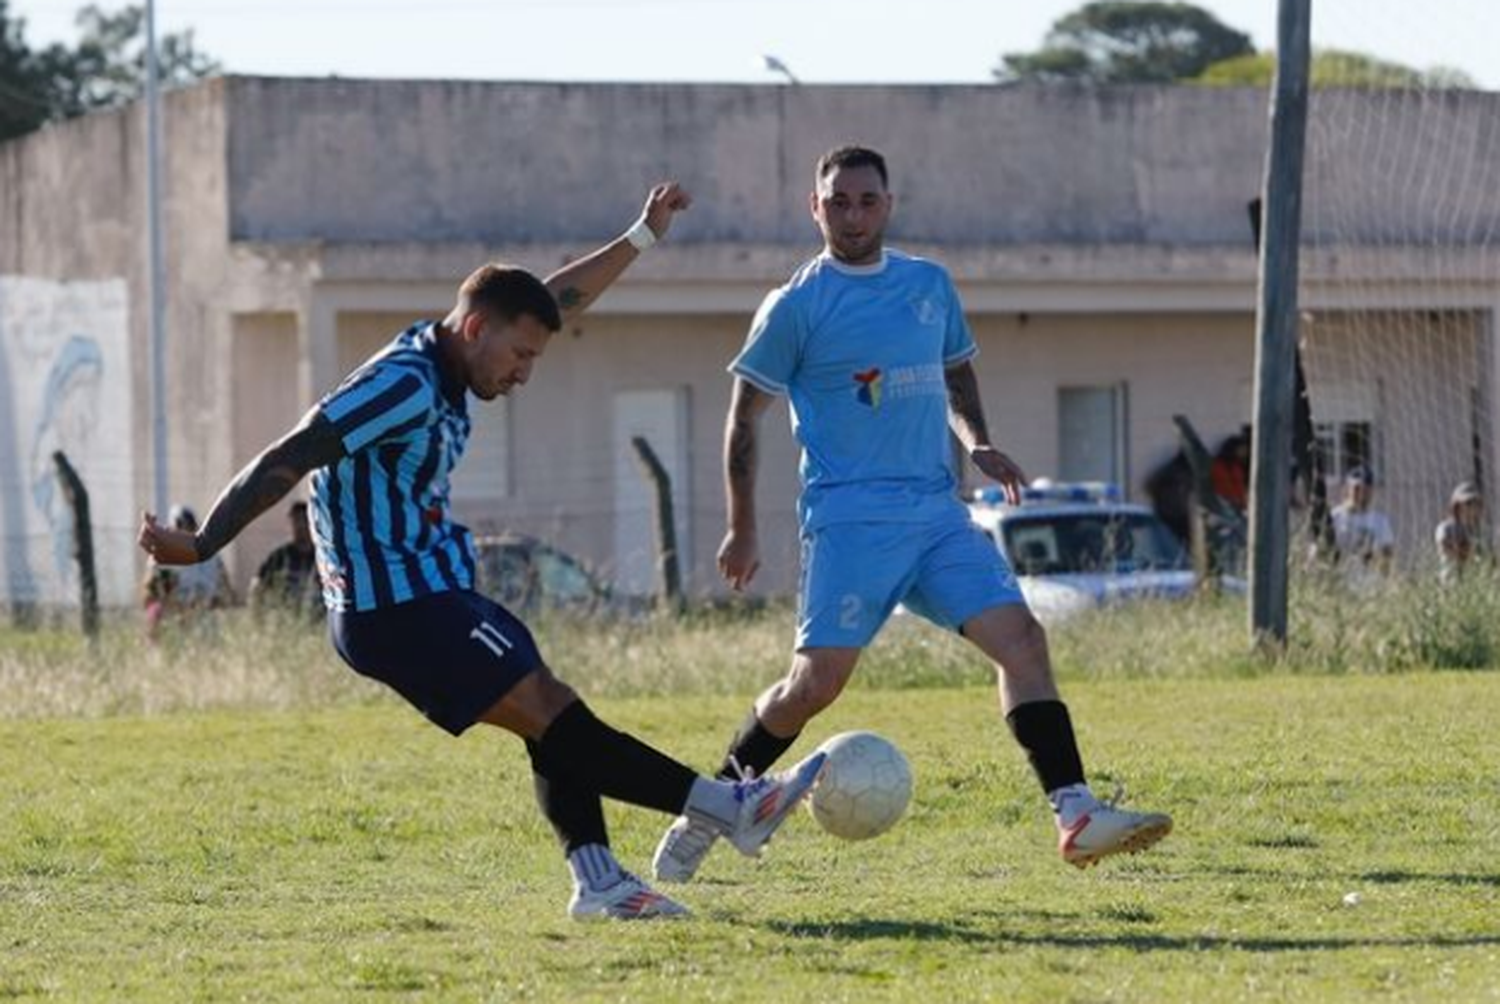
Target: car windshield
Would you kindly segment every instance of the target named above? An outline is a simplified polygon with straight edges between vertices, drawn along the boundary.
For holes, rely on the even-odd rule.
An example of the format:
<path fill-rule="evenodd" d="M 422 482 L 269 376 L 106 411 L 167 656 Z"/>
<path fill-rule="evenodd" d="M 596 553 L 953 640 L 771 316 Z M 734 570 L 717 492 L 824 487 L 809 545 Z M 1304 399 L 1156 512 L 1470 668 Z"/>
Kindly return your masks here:
<path fill-rule="evenodd" d="M 1146 513 L 1101 512 L 1040 514 L 1010 518 L 1002 523 L 1003 547 L 1018 575 L 1088 574 L 1178 570 L 1190 568 L 1188 557 L 1180 542 L 1156 516 Z"/>

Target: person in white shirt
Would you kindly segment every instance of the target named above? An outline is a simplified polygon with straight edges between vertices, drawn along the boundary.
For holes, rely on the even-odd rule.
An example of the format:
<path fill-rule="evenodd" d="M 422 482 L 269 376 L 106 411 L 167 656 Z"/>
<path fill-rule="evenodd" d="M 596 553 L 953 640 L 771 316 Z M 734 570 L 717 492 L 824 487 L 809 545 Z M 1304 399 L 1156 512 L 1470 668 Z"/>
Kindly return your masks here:
<path fill-rule="evenodd" d="M 1338 560 L 1351 587 L 1369 587 L 1393 572 L 1395 536 L 1389 516 L 1372 507 L 1374 484 L 1369 468 L 1357 466 L 1347 472 L 1344 479 L 1345 493 L 1343 502 L 1334 509 L 1331 514 Z"/>

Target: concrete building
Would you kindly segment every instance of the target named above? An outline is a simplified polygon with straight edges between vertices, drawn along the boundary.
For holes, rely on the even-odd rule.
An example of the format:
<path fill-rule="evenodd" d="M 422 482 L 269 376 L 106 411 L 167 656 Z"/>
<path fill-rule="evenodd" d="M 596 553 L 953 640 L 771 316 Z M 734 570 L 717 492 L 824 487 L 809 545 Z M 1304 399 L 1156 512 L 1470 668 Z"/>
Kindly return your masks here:
<path fill-rule="evenodd" d="M 954 274 L 972 317 L 990 422 L 1001 444 L 1034 475 L 1114 478 L 1136 496 L 1147 473 L 1176 449 L 1171 415 L 1187 414 L 1211 444 L 1250 420 L 1256 268 L 1246 204 L 1259 190 L 1269 122 L 1263 92 L 1182 88 L 821 87 L 531 84 L 230 78 L 169 95 L 165 120 L 171 497 L 207 509 L 215 490 L 354 365 L 415 318 L 442 315 L 463 275 L 485 259 L 511 260 L 543 273 L 623 231 L 654 180 L 677 177 L 696 195 L 693 209 L 578 326 L 557 336 L 530 387 L 476 413 L 477 432 L 454 506 L 470 527 L 529 530 L 587 558 L 632 591 L 652 580 L 650 499 L 625 444 L 646 433 L 674 476 L 689 591 L 717 590 L 712 560 L 724 525 L 719 451 L 730 383 L 724 372 L 762 295 L 819 246 L 805 202 L 817 154 L 853 139 L 887 152 L 898 202 L 890 243 L 942 259 Z M 1313 100 L 1305 223 L 1304 340 L 1317 414 L 1334 453 L 1374 464 L 1408 564 L 1430 550 L 1430 531 L 1454 482 L 1495 471 L 1494 342 L 1500 298 L 1500 96 L 1474 93 L 1322 93 Z M 64 446 L 93 488 L 106 600 L 125 603 L 139 566 L 129 539 L 152 482 L 142 112 L 137 108 L 66 123 L 0 147 L 0 424 L 0 530 L 8 598 L 67 602 L 67 526 L 48 487 L 50 449 Z M 796 574 L 796 454 L 783 412 L 768 421 L 760 491 L 765 591 L 788 591 Z M 241 582 L 283 531 L 279 515 L 250 528 L 228 558 Z"/>

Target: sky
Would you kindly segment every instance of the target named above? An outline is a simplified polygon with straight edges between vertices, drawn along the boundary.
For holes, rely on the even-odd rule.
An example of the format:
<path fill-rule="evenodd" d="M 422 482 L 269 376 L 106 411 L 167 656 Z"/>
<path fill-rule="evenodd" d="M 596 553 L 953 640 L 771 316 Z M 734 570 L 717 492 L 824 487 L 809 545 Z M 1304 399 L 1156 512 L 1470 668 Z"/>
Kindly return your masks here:
<path fill-rule="evenodd" d="M 1002 53 L 1035 50 L 1053 21 L 1082 5 L 1083 0 L 156 0 L 159 31 L 195 30 L 198 45 L 233 73 L 257 75 L 603 81 L 697 81 L 775 84 L 785 77 L 766 68 L 764 56 L 773 54 L 803 83 L 987 83 Z M 1461 68 L 1487 89 L 1500 88 L 1500 2 L 1488 0 L 1314 0 L 1314 45 L 1362 51 L 1424 69 L 1439 65 Z M 33 46 L 76 39 L 72 16 L 85 0 L 9 0 L 10 14 L 26 21 L 26 41 Z M 1277 0 L 1198 0 L 1224 23 L 1250 34 L 1258 49 L 1274 48 Z M 124 0 L 95 0 L 108 10 Z"/>

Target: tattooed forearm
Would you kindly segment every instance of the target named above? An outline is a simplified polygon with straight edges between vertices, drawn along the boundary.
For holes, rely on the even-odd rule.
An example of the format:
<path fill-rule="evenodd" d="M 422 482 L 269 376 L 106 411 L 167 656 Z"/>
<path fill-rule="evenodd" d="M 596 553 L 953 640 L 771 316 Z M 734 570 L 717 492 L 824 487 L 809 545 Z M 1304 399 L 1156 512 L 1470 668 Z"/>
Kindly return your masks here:
<path fill-rule="evenodd" d="M 945 376 L 948 392 L 951 428 L 966 448 L 971 450 L 976 446 L 989 444 L 990 440 L 979 392 L 977 379 L 971 364 L 965 363 L 946 370 Z"/>
<path fill-rule="evenodd" d="M 754 490 L 758 461 L 758 419 L 768 403 L 768 396 L 742 380 L 737 382 L 726 426 L 725 439 L 725 461 L 726 489 L 729 505 L 729 518 L 731 525 L 744 526 L 754 523 Z"/>
<path fill-rule="evenodd" d="M 556 300 L 561 311 L 566 312 L 581 310 L 586 306 L 589 298 L 583 291 L 574 286 L 568 286 L 556 292 Z"/>
<path fill-rule="evenodd" d="M 342 453 L 342 444 L 333 425 L 315 411 L 294 431 L 264 451 L 242 470 L 218 498 L 197 535 L 197 547 L 200 560 L 205 560 L 226 546 L 252 521 L 287 495 L 309 471 L 335 461 Z"/>
<path fill-rule="evenodd" d="M 736 487 L 753 487 L 757 464 L 757 445 L 756 428 L 753 420 L 741 415 L 731 415 L 726 440 L 726 472 L 730 485 Z"/>

